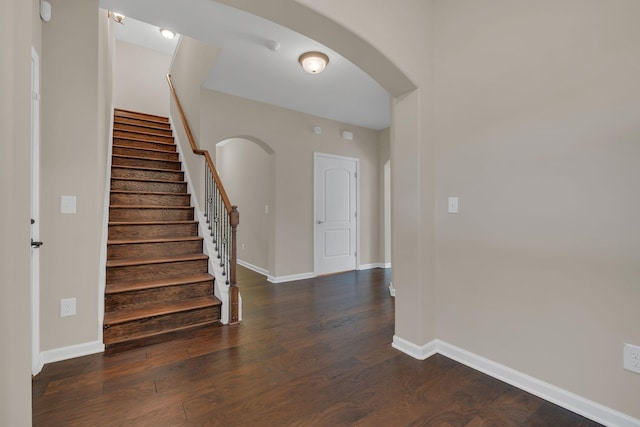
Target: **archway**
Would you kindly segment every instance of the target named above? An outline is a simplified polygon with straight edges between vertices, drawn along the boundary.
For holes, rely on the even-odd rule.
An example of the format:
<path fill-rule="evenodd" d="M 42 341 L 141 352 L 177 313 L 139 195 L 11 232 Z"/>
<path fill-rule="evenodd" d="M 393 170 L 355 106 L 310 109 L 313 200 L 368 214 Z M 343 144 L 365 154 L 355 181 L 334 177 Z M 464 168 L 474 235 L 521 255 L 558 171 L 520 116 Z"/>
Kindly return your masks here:
<path fill-rule="evenodd" d="M 233 204 L 238 205 L 241 218 L 242 227 L 238 228 L 237 245 L 238 263 L 250 269 L 267 276 L 273 269 L 273 258 L 275 192 L 274 173 L 274 152 L 269 145 L 257 138 L 242 136 L 225 139 L 217 143 L 215 149 L 215 157 L 216 167 L 225 185 L 226 190 Z"/>
<path fill-rule="evenodd" d="M 427 127 L 431 90 L 428 64 L 422 63 L 414 49 L 422 47 L 428 52 L 428 34 L 413 38 L 400 35 L 392 37 L 383 30 L 386 17 L 379 13 L 365 24 L 358 20 L 371 8 L 363 1 L 346 8 L 342 3 L 330 2 L 325 3 L 306 0 L 283 0 L 276 2 L 249 2 L 241 0 L 219 0 L 220 2 L 270 20 L 312 38 L 339 53 L 375 79 L 392 97 L 391 151 L 392 167 L 392 245 L 393 285 L 399 292 L 396 302 L 396 336 L 409 343 L 426 343 L 435 338 L 435 277 L 433 273 L 435 260 L 435 173 L 433 140 Z M 424 87 L 420 88 L 397 64 L 402 64 Z M 358 34 L 347 27 L 347 22 L 360 23 Z M 415 11 L 427 14 L 429 8 L 416 5 Z M 376 41 L 370 42 L 359 35 L 364 33 Z M 410 353 L 414 350 L 406 346 L 402 350 Z M 394 37 L 399 44 L 390 42 Z M 384 52 L 396 59 L 391 60 Z"/>

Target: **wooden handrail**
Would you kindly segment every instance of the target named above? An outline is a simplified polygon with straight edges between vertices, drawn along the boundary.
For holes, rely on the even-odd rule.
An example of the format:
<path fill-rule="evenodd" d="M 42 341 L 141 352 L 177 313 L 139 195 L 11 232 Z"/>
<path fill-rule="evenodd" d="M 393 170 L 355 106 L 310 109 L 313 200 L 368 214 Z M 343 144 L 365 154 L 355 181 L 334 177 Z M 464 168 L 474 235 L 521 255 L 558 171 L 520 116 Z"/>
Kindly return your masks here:
<path fill-rule="evenodd" d="M 229 324 L 239 323 L 239 291 L 236 279 L 237 253 L 236 249 L 237 235 L 237 227 L 239 223 L 239 214 L 237 210 L 237 206 L 231 205 L 228 197 L 209 152 L 198 147 L 177 94 L 173 85 L 170 74 L 166 75 L 172 97 L 176 104 L 186 134 L 193 153 L 204 157 L 206 166 L 215 184 L 215 189 L 221 200 L 227 215 L 228 221 L 224 227 L 218 225 L 218 215 L 216 215 L 215 223 L 211 216 L 212 212 L 213 198 L 209 192 L 209 188 L 214 184 L 207 186 L 205 193 L 205 215 L 211 231 L 211 235 L 216 243 L 216 250 L 221 261 L 220 265 L 223 269 L 223 276 L 226 272 L 229 286 Z M 211 182 L 206 178 L 207 183 Z"/>
<path fill-rule="evenodd" d="M 228 214 L 231 214 L 232 210 L 232 206 L 215 167 L 211 157 L 207 150 L 203 150 L 198 147 L 189 125 L 185 114 L 172 82 L 170 73 L 166 75 L 172 97 L 174 98 L 182 122 L 193 153 L 195 154 L 204 156 L 207 163 L 213 175 L 215 181 L 219 188 L 226 209 Z"/>

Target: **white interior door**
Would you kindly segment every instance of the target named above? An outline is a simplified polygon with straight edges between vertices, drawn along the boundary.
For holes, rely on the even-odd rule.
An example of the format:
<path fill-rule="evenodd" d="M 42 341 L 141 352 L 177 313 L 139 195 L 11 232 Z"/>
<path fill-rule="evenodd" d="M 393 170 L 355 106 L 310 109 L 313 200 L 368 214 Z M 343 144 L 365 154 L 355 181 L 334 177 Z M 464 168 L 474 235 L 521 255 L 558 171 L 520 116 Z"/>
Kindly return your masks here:
<path fill-rule="evenodd" d="M 39 114 L 40 110 L 39 85 L 39 57 L 36 51 L 32 48 L 32 86 L 31 109 L 31 220 L 31 249 L 30 272 L 31 315 L 32 361 L 32 374 L 36 374 L 42 369 L 42 363 L 40 359 L 39 336 L 39 248 L 41 244 L 39 229 L 39 213 L 40 147 L 40 121 Z"/>
<path fill-rule="evenodd" d="M 357 269 L 357 232 L 358 228 L 357 207 L 357 183 L 358 159 L 315 153 L 314 158 L 315 192 L 315 273 L 319 275 Z"/>

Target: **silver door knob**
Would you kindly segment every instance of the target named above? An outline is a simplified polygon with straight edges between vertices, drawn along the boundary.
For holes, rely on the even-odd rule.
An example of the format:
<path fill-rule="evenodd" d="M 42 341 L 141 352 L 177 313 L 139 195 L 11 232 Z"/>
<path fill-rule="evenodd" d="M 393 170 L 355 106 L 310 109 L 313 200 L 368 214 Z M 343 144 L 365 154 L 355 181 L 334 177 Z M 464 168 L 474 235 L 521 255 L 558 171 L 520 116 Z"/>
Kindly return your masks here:
<path fill-rule="evenodd" d="M 322 224 L 325 222 L 320 220 L 319 220 L 318 219 L 317 224 Z"/>

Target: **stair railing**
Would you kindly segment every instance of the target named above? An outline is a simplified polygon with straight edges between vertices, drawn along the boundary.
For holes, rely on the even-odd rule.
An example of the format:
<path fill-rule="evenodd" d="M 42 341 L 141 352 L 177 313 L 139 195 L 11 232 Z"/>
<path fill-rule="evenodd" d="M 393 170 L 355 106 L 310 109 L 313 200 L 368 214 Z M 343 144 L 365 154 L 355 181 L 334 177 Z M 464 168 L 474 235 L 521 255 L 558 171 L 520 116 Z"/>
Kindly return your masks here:
<path fill-rule="evenodd" d="M 200 149 L 197 145 L 172 82 L 170 74 L 166 75 L 171 94 L 174 100 L 193 153 L 205 157 L 205 201 L 204 213 L 212 241 L 217 252 L 217 256 L 229 289 L 230 309 L 229 324 L 239 323 L 239 290 L 236 279 L 237 256 L 236 247 L 236 234 L 239 221 L 239 214 L 235 205 L 231 205 L 227 194 L 208 151 Z"/>

